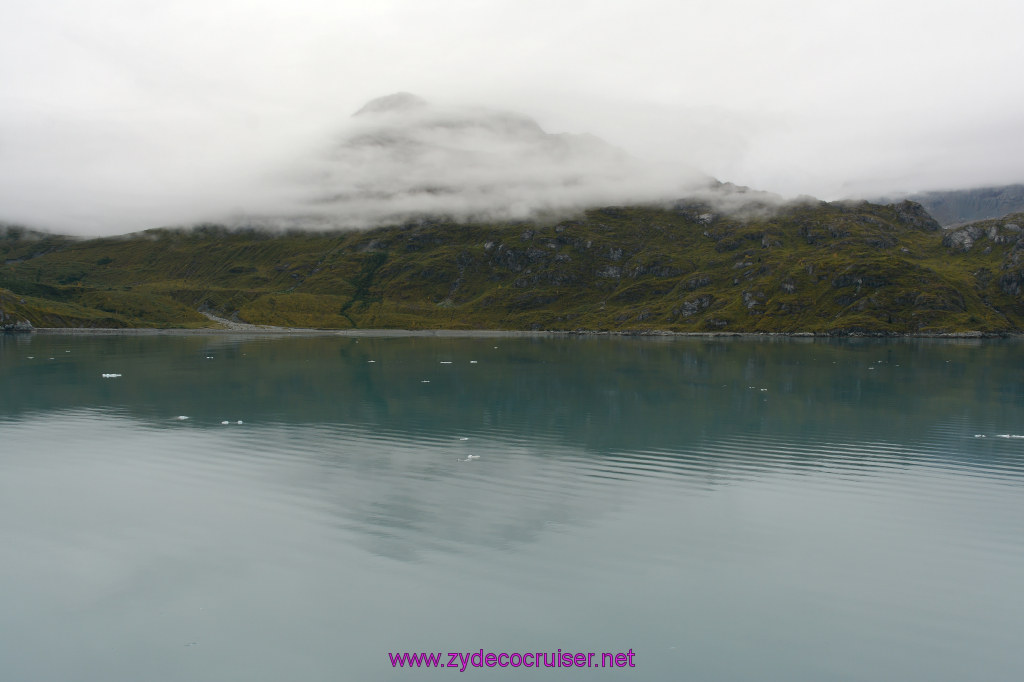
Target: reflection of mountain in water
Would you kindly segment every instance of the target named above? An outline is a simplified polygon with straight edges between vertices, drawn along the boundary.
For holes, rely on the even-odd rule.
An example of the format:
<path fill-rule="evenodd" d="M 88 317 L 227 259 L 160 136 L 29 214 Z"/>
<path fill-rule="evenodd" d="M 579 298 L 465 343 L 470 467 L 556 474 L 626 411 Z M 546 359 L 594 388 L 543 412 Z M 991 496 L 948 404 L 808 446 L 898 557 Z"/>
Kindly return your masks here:
<path fill-rule="evenodd" d="M 1024 391 L 1015 342 L 759 341 L 721 339 L 630 340 L 609 338 L 518 339 L 165 337 L 0 337 L 0 383 L 18 390 L 0 393 L 0 413 L 8 418 L 7 438 L 17 438 L 18 425 L 43 421 L 43 431 L 61 443 L 84 442 L 91 454 L 129 450 L 133 464 L 166 474 L 257 477 L 271 501 L 282 495 L 302 501 L 375 554 L 413 561 L 425 551 L 457 552 L 472 548 L 499 549 L 536 541 L 553 528 L 585 526 L 670 479 L 674 495 L 696 494 L 753 478 L 825 473 L 850 478 L 906 467 L 960 467 L 979 475 L 999 470 L 1020 472 L 1017 441 L 973 438 L 976 432 L 996 433 L 1018 422 Z M 113 382 L 99 376 L 112 370 L 123 375 Z"/>

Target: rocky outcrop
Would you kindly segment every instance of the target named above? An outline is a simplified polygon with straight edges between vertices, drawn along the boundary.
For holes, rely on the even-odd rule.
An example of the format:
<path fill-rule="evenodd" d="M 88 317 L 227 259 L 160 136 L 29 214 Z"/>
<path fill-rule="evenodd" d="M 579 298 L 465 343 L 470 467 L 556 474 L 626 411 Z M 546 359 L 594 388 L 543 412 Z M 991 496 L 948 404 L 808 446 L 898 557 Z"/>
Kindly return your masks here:
<path fill-rule="evenodd" d="M 1000 221 L 976 223 L 947 231 L 942 240 L 943 246 L 965 252 L 970 251 L 978 241 L 987 240 L 993 245 L 1016 244 L 1022 244 L 1022 229 L 1017 223 L 1013 222 L 1000 223 Z"/>
<path fill-rule="evenodd" d="M 9 322 L 7 321 L 0 323 L 0 331 L 4 332 L 21 333 L 25 333 L 35 331 L 33 326 L 28 320 L 19 320 L 15 322 Z"/>
<path fill-rule="evenodd" d="M 942 242 L 943 246 L 964 251 L 969 251 L 977 240 L 981 238 L 986 232 L 979 227 L 970 224 L 970 226 L 947 233 L 943 238 Z"/>
<path fill-rule="evenodd" d="M 940 225 L 921 204 L 913 201 L 906 200 L 893 205 L 898 219 L 902 223 L 910 227 L 924 231 L 936 231 L 942 228 Z"/>

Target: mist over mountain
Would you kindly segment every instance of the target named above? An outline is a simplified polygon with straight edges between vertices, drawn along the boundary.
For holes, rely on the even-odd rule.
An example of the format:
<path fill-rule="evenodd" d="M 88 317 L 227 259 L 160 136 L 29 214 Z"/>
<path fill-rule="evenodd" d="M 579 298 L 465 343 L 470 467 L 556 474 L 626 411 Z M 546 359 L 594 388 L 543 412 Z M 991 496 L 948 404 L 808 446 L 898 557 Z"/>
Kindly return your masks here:
<path fill-rule="evenodd" d="M 516 113 L 472 107 L 447 107 L 434 105 L 411 93 L 397 93 L 372 100 L 358 110 L 325 151 L 297 164 L 276 190 L 263 196 L 271 202 L 256 206 L 254 212 L 234 218 L 237 222 L 308 227 L 369 227 L 431 217 L 459 220 L 524 220 L 609 204 L 667 201 L 707 187 L 712 179 L 680 164 L 673 168 L 654 168 L 591 134 L 549 133 L 530 117 Z"/>

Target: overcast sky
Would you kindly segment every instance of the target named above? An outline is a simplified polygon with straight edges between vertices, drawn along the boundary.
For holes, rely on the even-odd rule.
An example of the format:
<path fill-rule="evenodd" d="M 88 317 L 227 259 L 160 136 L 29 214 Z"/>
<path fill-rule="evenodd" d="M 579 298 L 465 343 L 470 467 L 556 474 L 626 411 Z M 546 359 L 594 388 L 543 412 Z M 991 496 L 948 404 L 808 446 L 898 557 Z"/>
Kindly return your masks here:
<path fill-rule="evenodd" d="M 824 197 L 1024 182 L 1024 3 L 1014 0 L 932 1 L 892 0 L 533 1 L 383 0 L 174 0 L 0 0 L 0 218 L 82 233 L 113 233 L 260 209 L 269 185 L 306 156 L 316 155 L 348 128 L 352 113 L 374 97 L 407 90 L 445 107 L 480 106 L 532 116 L 549 133 L 591 133 L 668 175 L 694 167 L 722 179 L 790 196 L 805 194 Z"/>

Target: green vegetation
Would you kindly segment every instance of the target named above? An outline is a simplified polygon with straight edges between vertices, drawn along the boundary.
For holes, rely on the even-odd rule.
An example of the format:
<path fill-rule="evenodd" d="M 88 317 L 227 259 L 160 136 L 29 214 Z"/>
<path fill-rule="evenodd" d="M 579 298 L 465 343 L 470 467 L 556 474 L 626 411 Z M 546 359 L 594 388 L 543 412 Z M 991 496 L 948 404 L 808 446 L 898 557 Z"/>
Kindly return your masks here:
<path fill-rule="evenodd" d="M 862 333 L 1014 332 L 1024 330 L 1024 214 L 944 232 L 918 205 L 827 204 L 819 201 L 743 217 L 717 214 L 708 205 L 688 204 L 671 207 L 608 207 L 551 225 L 505 225 L 432 222 L 355 232 L 275 233 L 204 226 L 189 230 L 153 230 L 118 238 L 78 240 L 8 228 L 0 238 L 0 311 L 39 326 L 210 327 L 201 310 L 255 324 L 328 328 L 411 328 Z"/>

